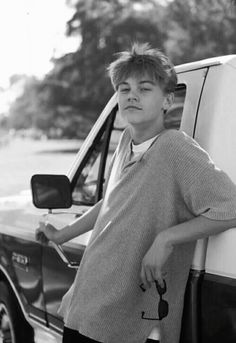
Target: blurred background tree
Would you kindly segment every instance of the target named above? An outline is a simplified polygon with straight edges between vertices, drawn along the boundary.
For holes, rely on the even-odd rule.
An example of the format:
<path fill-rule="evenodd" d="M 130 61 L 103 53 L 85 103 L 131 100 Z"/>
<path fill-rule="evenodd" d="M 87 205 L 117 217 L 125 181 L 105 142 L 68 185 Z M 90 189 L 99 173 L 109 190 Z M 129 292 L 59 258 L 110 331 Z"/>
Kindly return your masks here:
<path fill-rule="evenodd" d="M 236 52 L 236 11 L 231 0 L 171 0 L 164 2 L 153 0 L 80 0 L 75 1 L 67 0 L 69 6 L 74 6 L 75 10 L 73 17 L 67 22 L 67 36 L 77 36 L 79 45 L 78 50 L 54 60 L 54 69 L 41 81 L 32 78 L 26 82 L 24 92 L 11 107 L 10 116 L 10 126 L 16 128 L 35 127 L 45 132 L 50 137 L 84 138 L 113 92 L 106 70 L 115 53 L 129 48 L 133 42 L 149 42 L 151 46 L 156 47 L 167 53 L 175 64 L 183 63 L 210 57 L 234 53 Z"/>
<path fill-rule="evenodd" d="M 236 53 L 236 3 L 231 0 L 180 0 L 171 1 L 166 10 L 166 18 L 168 18 L 166 25 L 166 30 L 168 33 L 168 39 L 165 44 L 166 51 L 171 57 L 175 64 L 183 63 L 206 58 L 211 57 Z"/>

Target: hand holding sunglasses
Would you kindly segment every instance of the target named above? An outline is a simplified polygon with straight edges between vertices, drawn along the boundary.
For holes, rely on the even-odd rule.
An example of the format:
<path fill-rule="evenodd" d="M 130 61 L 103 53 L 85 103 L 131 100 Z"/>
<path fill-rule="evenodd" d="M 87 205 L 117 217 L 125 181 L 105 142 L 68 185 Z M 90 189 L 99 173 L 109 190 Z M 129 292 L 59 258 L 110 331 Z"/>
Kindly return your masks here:
<path fill-rule="evenodd" d="M 164 285 L 163 287 L 160 286 L 156 280 L 154 281 L 155 283 L 156 289 L 159 295 L 160 299 L 158 305 L 158 318 L 154 318 L 146 317 L 144 311 L 142 311 L 142 319 L 147 320 L 161 320 L 167 316 L 168 314 L 169 306 L 167 301 L 162 298 L 162 297 L 166 292 L 167 290 L 166 281 L 164 280 L 163 279 Z M 143 290 L 141 291 L 145 291 L 144 287 L 143 289 L 143 284 L 141 284 L 140 287 Z"/>

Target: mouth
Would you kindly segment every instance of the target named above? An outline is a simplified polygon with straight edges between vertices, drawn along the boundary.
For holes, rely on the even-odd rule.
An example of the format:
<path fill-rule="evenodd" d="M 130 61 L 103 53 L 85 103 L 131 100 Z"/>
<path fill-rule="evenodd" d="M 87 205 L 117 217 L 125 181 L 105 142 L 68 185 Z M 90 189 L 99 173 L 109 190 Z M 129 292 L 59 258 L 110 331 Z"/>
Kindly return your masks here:
<path fill-rule="evenodd" d="M 127 107 L 126 105 L 125 110 L 130 110 L 128 109 L 135 110 L 141 110 L 141 108 L 131 105 L 128 106 Z"/>

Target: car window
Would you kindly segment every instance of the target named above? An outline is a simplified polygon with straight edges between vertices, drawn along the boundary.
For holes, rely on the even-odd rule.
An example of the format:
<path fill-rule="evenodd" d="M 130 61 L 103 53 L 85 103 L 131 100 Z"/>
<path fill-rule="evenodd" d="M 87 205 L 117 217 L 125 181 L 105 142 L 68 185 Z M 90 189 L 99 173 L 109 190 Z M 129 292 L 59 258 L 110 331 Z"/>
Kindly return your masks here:
<path fill-rule="evenodd" d="M 73 203 L 78 204 L 93 205 L 96 201 L 97 189 L 99 180 L 99 171 L 101 158 L 104 144 L 105 136 L 105 130 L 100 139 L 96 143 L 91 150 L 87 155 L 85 159 L 85 163 L 83 168 L 79 175 L 78 179 L 76 181 L 72 194 Z"/>
<path fill-rule="evenodd" d="M 178 85 L 175 90 L 175 96 L 173 105 L 170 108 L 166 114 L 165 113 L 164 120 L 165 128 L 168 129 L 179 129 L 181 124 L 181 121 L 183 113 L 184 103 L 186 95 L 186 85 L 184 84 L 178 84 Z"/>

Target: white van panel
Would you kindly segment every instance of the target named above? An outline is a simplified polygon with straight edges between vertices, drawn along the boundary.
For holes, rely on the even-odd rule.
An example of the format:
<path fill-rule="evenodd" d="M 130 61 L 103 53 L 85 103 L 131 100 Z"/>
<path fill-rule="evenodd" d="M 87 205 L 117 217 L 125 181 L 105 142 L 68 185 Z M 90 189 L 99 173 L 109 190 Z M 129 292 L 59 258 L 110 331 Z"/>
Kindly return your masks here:
<path fill-rule="evenodd" d="M 219 275 L 228 277 L 236 279 L 236 228 L 234 228 L 217 235 L 209 238 L 206 259 L 206 264 L 205 268 L 207 273 Z"/>

